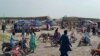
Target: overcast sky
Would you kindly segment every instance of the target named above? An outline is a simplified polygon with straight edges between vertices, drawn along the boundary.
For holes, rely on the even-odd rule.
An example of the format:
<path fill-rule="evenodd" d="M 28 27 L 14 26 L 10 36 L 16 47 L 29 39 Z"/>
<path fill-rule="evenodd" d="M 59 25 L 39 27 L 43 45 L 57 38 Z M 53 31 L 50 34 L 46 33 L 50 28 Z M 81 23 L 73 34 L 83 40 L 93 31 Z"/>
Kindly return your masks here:
<path fill-rule="evenodd" d="M 65 16 L 74 16 L 83 17 L 100 18 L 100 0 L 0 0 L 0 17 L 4 16 L 7 17 L 18 17 L 16 16 L 21 17 L 25 17 L 23 16 L 27 17 L 28 15 L 28 17 L 32 16 L 30 17 L 39 16 L 49 16 L 53 18 L 59 18 Z"/>

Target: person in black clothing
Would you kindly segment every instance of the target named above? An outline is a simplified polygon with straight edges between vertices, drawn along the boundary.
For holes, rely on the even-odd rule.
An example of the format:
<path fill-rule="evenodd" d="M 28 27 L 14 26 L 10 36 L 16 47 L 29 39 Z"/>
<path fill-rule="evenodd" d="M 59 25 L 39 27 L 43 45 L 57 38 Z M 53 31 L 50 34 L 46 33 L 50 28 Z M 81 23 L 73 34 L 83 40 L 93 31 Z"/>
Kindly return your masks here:
<path fill-rule="evenodd" d="M 21 43 L 21 48 L 24 53 L 22 54 L 27 54 L 28 48 L 26 44 L 27 42 L 27 38 L 26 40 L 25 35 L 22 35 L 22 39 L 20 45 Z"/>
<path fill-rule="evenodd" d="M 62 19 L 61 25 L 61 29 L 64 29 L 64 24 Z"/>
<path fill-rule="evenodd" d="M 93 35 L 96 35 L 96 28 L 94 27 L 93 26 L 92 31 Z"/>
<path fill-rule="evenodd" d="M 14 26 L 13 31 L 17 32 L 17 24 L 14 24 Z"/>
<path fill-rule="evenodd" d="M 2 26 L 3 34 L 5 32 L 6 26 L 3 22 Z"/>
<path fill-rule="evenodd" d="M 91 29 L 90 25 L 88 25 L 87 28 L 87 32 L 90 33 Z"/>
<path fill-rule="evenodd" d="M 60 41 L 60 51 L 61 55 L 59 56 L 68 56 L 68 51 L 72 51 L 71 50 L 70 46 L 72 46 L 67 35 L 67 30 L 65 30 L 63 35 L 61 36 Z"/>

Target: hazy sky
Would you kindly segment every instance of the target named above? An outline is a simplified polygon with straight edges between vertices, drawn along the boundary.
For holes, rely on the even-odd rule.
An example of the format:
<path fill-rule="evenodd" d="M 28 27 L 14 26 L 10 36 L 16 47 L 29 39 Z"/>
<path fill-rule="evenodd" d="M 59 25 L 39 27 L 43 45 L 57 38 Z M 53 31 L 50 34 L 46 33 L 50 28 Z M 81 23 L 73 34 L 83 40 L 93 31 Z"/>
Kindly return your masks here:
<path fill-rule="evenodd" d="M 63 16 L 72 16 L 87 17 L 100 18 L 100 0 L 0 0 L 0 17 L 4 16 L 13 17 L 19 16 L 17 17 L 26 16 L 24 17 L 30 16 L 28 17 L 33 16 L 33 17 L 36 16 L 49 16 L 53 18 L 59 18 Z"/>

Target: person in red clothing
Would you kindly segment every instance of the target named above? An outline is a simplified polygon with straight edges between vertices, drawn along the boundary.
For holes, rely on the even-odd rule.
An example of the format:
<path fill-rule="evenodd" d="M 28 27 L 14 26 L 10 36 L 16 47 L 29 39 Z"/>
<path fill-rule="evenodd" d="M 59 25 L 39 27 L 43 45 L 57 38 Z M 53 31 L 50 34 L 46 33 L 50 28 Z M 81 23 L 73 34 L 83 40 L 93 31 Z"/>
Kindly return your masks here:
<path fill-rule="evenodd" d="M 100 55 L 100 49 L 92 49 L 92 53 L 91 51 L 92 56 Z"/>
<path fill-rule="evenodd" d="M 91 53 L 92 55 L 93 56 L 99 55 L 100 56 L 100 42 L 97 48 L 98 49 L 92 49 Z"/>
<path fill-rule="evenodd" d="M 19 46 L 17 44 L 16 47 L 12 49 L 11 53 L 12 55 L 13 56 L 19 56 Z"/>

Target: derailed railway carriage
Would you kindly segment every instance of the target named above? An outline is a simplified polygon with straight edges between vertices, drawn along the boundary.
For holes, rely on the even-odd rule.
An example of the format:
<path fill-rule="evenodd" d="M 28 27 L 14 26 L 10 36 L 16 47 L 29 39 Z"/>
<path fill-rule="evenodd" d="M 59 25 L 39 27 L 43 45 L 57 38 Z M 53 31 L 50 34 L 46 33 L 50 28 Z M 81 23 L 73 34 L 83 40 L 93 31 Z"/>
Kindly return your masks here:
<path fill-rule="evenodd" d="M 23 32 L 21 31 L 29 32 L 30 30 L 33 31 L 33 30 L 36 31 L 40 31 L 39 27 L 42 26 L 42 22 L 40 21 L 35 21 L 23 20 L 18 20 L 20 21 L 16 21 L 13 26 L 13 29 L 12 30 L 16 32 Z"/>

